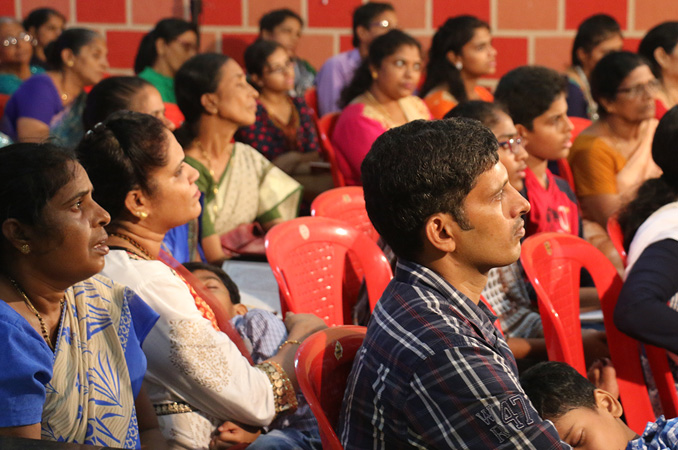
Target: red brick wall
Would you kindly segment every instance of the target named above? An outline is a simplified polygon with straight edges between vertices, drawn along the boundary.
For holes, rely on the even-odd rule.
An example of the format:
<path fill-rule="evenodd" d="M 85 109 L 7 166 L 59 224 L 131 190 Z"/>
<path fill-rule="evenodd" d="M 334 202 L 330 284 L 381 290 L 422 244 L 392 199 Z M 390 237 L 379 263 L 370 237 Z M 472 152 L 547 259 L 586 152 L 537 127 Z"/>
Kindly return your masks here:
<path fill-rule="evenodd" d="M 420 39 L 426 49 L 435 30 L 449 15 L 472 14 L 490 22 L 498 51 L 498 76 L 515 67 L 529 63 L 542 64 L 562 71 L 568 64 L 570 47 L 577 26 L 583 18 L 603 11 L 615 17 L 621 24 L 627 38 L 626 47 L 634 51 L 645 31 L 657 23 L 667 20 L 678 20 L 678 3 L 674 0 L 391 0 L 398 13 L 401 27 Z M 351 11 L 365 0 L 203 0 L 202 29 L 202 50 L 222 51 L 241 60 L 244 47 L 256 37 L 258 19 L 266 10 L 287 6 L 300 14 L 307 22 L 298 52 L 318 68 L 327 57 L 351 47 Z M 99 30 L 108 40 L 112 73 L 130 73 L 140 37 L 160 18 L 171 16 L 189 18 L 189 0 L 0 0 L 0 15 L 9 15 L 21 18 L 35 7 L 48 6 L 58 9 L 68 17 L 70 25 L 78 24 Z"/>

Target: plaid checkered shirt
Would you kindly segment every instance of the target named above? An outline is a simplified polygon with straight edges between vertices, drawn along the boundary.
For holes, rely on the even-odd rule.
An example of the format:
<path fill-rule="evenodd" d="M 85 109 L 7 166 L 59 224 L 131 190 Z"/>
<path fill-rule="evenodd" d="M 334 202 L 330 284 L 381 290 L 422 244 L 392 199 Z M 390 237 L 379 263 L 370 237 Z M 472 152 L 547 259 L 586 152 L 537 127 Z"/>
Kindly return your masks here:
<path fill-rule="evenodd" d="M 400 260 L 397 265 L 395 277 L 388 286 L 372 315 L 365 340 L 357 354 L 348 381 L 339 422 L 338 435 L 345 449 L 435 448 L 440 449 L 569 449 L 568 445 L 561 442 L 553 424 L 540 418 L 520 386 L 515 360 L 505 340 L 493 325 L 495 318 L 483 304 L 477 305 L 433 271 L 418 264 Z"/>

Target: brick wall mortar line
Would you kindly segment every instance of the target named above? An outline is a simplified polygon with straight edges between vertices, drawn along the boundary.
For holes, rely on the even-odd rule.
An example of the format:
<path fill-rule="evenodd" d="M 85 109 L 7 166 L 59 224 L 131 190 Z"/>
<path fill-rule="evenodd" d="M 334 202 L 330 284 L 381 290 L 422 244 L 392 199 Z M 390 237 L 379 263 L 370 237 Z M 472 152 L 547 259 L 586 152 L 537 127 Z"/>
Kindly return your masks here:
<path fill-rule="evenodd" d="M 247 26 L 249 22 L 249 4 L 248 0 L 241 0 L 241 9 L 242 13 L 241 20 L 241 25 L 245 27 L 247 27 Z"/>
<path fill-rule="evenodd" d="M 23 19 L 22 15 L 21 4 L 21 0 L 14 0 L 15 13 L 15 17 L 16 19 L 21 21 Z"/>
<path fill-rule="evenodd" d="M 536 63 L 535 62 L 535 48 L 536 46 L 535 41 L 535 37 L 533 36 L 528 36 L 527 43 L 528 43 L 527 56 L 527 63 L 531 65 Z"/>
<path fill-rule="evenodd" d="M 493 35 L 495 35 L 496 31 L 498 28 L 498 0 L 490 0 L 490 25 Z"/>
<path fill-rule="evenodd" d="M 627 29 L 630 31 L 635 31 L 636 23 L 635 25 L 636 11 L 636 0 L 627 0 Z"/>
<path fill-rule="evenodd" d="M 433 0 L 425 0 L 424 8 L 425 10 L 425 28 L 433 33 L 435 32 L 434 28 L 433 27 Z"/>
<path fill-rule="evenodd" d="M 565 21 L 566 23 L 565 17 L 566 13 L 565 0 L 558 0 L 557 9 L 557 30 L 560 31 L 565 31 Z"/>
<path fill-rule="evenodd" d="M 133 26 L 132 7 L 133 9 L 132 1 L 134 0 L 126 0 L 125 3 L 125 7 L 126 9 L 125 14 L 125 18 L 127 26 L 128 27 L 129 27 Z"/>

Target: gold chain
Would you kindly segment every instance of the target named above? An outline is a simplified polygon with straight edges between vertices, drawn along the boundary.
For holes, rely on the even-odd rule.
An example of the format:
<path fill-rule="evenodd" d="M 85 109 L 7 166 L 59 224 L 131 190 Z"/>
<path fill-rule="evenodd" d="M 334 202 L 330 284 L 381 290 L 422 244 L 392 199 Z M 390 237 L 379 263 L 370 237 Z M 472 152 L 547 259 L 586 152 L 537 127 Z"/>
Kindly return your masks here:
<path fill-rule="evenodd" d="M 380 103 L 372 93 L 368 90 L 365 94 L 368 100 L 372 103 L 385 115 L 391 126 L 389 128 L 397 126 L 398 122 L 393 118 L 384 105 Z M 401 103 L 398 102 L 399 108 Z"/>
<path fill-rule="evenodd" d="M 36 316 L 39 321 L 43 337 L 46 342 L 52 351 L 54 352 L 55 348 L 50 339 L 46 324 L 44 320 L 38 311 L 34 306 L 30 300 L 27 295 L 14 279 L 10 277 L 9 280 L 14 287 L 17 291 L 23 298 L 24 302 L 27 306 Z M 60 300 L 60 318 L 65 302 L 65 297 Z"/>
<path fill-rule="evenodd" d="M 122 239 L 126 241 L 136 248 L 137 250 L 141 251 L 144 256 L 149 260 L 154 260 L 149 251 L 135 240 L 125 235 L 117 233 L 109 233 L 109 236 L 114 236 Z"/>

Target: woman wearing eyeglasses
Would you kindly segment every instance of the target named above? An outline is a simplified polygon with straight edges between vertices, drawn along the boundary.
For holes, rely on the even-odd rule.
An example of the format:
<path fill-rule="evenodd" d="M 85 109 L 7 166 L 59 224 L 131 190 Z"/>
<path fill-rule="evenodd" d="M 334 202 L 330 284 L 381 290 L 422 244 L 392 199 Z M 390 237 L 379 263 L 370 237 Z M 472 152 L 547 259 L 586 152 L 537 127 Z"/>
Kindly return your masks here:
<path fill-rule="evenodd" d="M 11 95 L 16 91 L 23 81 L 35 74 L 45 72 L 42 68 L 30 64 L 31 58 L 33 54 L 33 48 L 32 44 L 33 38 L 30 34 L 26 33 L 22 25 L 15 19 L 8 17 L 0 17 L 0 94 Z"/>
<path fill-rule="evenodd" d="M 656 108 L 655 117 L 660 120 L 667 110 L 678 104 L 678 21 L 669 21 L 660 24 L 651 29 L 642 40 L 638 49 L 638 53 L 646 58 L 649 62 L 654 75 L 662 83 L 655 102 Z"/>
<path fill-rule="evenodd" d="M 17 142 L 39 142 L 51 136 L 56 137 L 62 146 L 75 146 L 83 135 L 82 114 L 86 98 L 85 87 L 96 83 L 102 79 L 108 67 L 106 43 L 101 35 L 94 31 L 82 28 L 74 28 L 65 31 L 47 47 L 47 56 L 51 69 L 45 73 L 34 76 L 27 80 L 17 89 L 8 102 L 0 126 L 0 130 Z"/>
<path fill-rule="evenodd" d="M 422 65 L 421 47 L 416 39 L 404 32 L 396 29 L 378 37 L 370 44 L 368 56 L 363 61 L 357 70 L 351 83 L 342 93 L 342 103 L 345 107 L 340 116 L 331 137 L 336 154 L 339 167 L 348 185 L 361 185 L 360 167 L 373 142 L 386 131 L 417 119 L 430 119 L 431 115 L 424 102 L 413 94 L 420 80 Z"/>
<path fill-rule="evenodd" d="M 245 66 L 251 82 L 259 92 L 255 123 L 242 128 L 236 133 L 236 140 L 251 145 L 276 165 L 304 186 L 304 199 L 310 202 L 318 194 L 333 187 L 330 173 L 314 173 L 312 167 L 313 163 L 320 161 L 318 138 L 310 110 L 303 97 L 291 97 L 289 93 L 295 83 L 294 64 L 287 51 L 281 44 L 274 41 L 259 39 L 245 50 Z"/>
<path fill-rule="evenodd" d="M 593 70 L 591 77 L 591 90 L 601 118 L 580 134 L 574 142 L 568 159 L 574 175 L 576 192 L 580 202 L 584 218 L 593 221 L 605 227 L 609 217 L 617 213 L 620 207 L 633 197 L 639 185 L 649 178 L 659 176 L 661 171 L 652 160 L 651 153 L 652 138 L 657 124 L 655 117 L 655 97 L 659 88 L 659 83 L 654 76 L 646 60 L 641 56 L 628 52 L 615 52 L 603 57 Z"/>

